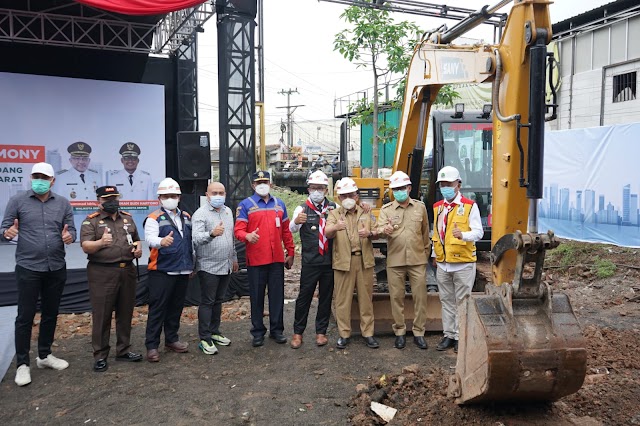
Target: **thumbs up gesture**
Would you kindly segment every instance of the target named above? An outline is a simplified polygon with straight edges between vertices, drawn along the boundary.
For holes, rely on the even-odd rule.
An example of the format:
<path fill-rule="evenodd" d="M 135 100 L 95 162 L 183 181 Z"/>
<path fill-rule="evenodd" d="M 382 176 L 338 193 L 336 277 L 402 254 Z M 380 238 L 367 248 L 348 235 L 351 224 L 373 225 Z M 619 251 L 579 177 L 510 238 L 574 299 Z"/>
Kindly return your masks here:
<path fill-rule="evenodd" d="M 174 231 L 170 231 L 170 233 L 162 239 L 160 244 L 161 244 L 162 247 L 167 247 L 173 244 L 174 241 L 173 234 Z"/>
<path fill-rule="evenodd" d="M 259 228 L 256 228 L 253 232 L 246 234 L 246 239 L 249 243 L 254 244 L 258 242 L 259 238 L 260 238 L 258 234 Z"/>
<path fill-rule="evenodd" d="M 62 241 L 67 245 L 72 243 L 73 242 L 73 238 L 69 231 L 68 230 L 68 226 L 66 223 L 63 228 L 61 236 L 62 236 Z"/>
<path fill-rule="evenodd" d="M 225 228 L 224 230 L 224 226 L 223 221 L 219 221 L 221 222 L 211 231 L 211 235 L 214 237 L 217 237 L 223 235 Z"/>
<path fill-rule="evenodd" d="M 344 215 L 341 215 L 335 227 L 336 231 L 346 230 L 346 223 Z"/>
<path fill-rule="evenodd" d="M 18 219 L 14 219 L 14 222 L 12 226 L 5 231 L 4 236 L 7 240 L 10 240 L 14 238 L 18 235 L 18 227 L 19 229 Z"/>
<path fill-rule="evenodd" d="M 298 214 L 294 221 L 296 225 L 297 224 L 302 224 L 306 223 L 307 219 L 307 214 L 306 214 L 303 212 L 302 212 Z"/>
<path fill-rule="evenodd" d="M 462 234 L 462 233 L 455 222 L 454 223 L 454 227 L 452 231 L 452 235 L 456 238 L 461 240 L 463 239 Z"/>
<path fill-rule="evenodd" d="M 113 236 L 110 231 L 110 230 L 107 226 L 101 238 L 102 246 L 105 247 L 112 245 L 113 241 Z"/>

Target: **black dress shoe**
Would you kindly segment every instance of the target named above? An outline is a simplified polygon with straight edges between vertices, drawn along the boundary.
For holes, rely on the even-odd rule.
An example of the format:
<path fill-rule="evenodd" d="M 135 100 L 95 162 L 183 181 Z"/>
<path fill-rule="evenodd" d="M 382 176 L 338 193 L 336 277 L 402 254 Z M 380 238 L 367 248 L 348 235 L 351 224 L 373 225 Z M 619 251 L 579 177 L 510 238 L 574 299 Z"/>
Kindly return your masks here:
<path fill-rule="evenodd" d="M 455 340 L 454 347 L 454 352 L 457 353 L 458 353 L 458 340 Z"/>
<path fill-rule="evenodd" d="M 275 340 L 275 342 L 279 344 L 283 344 L 287 342 L 287 338 L 282 334 L 273 334 L 269 336 L 271 339 Z"/>
<path fill-rule="evenodd" d="M 129 352 L 123 355 L 117 356 L 116 357 L 116 361 L 118 361 L 137 362 L 142 361 L 143 357 L 141 354 L 133 353 L 134 352 Z"/>
<path fill-rule="evenodd" d="M 406 345 L 406 336 L 404 335 L 398 335 L 400 336 L 396 336 L 394 346 L 398 349 L 404 349 Z"/>
<path fill-rule="evenodd" d="M 106 359 L 99 359 L 97 360 L 96 360 L 93 368 L 95 372 L 103 372 L 107 370 L 108 368 L 108 364 Z"/>
<path fill-rule="evenodd" d="M 424 337 L 425 336 L 414 336 L 414 343 L 421 349 L 427 349 L 427 343 Z"/>
<path fill-rule="evenodd" d="M 436 347 L 436 350 L 441 351 L 447 350 L 449 348 L 454 347 L 456 341 L 455 340 L 445 336 Z"/>
<path fill-rule="evenodd" d="M 379 348 L 379 345 L 377 341 L 373 336 L 368 336 L 370 337 L 364 337 L 365 342 L 368 347 L 371 348 L 376 349 L 374 348 Z"/>
<path fill-rule="evenodd" d="M 337 341 L 336 346 L 339 349 L 345 349 L 347 345 L 349 342 L 349 338 L 340 337 Z"/>
<path fill-rule="evenodd" d="M 252 341 L 252 346 L 255 347 L 263 346 L 264 344 L 264 336 L 259 336 L 261 337 L 254 337 Z"/>

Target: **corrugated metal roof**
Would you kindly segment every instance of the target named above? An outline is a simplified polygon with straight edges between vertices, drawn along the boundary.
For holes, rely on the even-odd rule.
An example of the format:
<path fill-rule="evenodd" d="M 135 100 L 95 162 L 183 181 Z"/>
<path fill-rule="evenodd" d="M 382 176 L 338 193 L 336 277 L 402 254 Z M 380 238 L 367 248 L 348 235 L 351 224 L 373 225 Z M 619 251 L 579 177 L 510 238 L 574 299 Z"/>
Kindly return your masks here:
<path fill-rule="evenodd" d="M 594 22 L 598 20 L 626 10 L 635 7 L 640 8 L 640 2 L 637 0 L 616 0 L 562 21 L 552 24 L 553 35 L 565 33 L 573 28 L 579 27 Z"/>

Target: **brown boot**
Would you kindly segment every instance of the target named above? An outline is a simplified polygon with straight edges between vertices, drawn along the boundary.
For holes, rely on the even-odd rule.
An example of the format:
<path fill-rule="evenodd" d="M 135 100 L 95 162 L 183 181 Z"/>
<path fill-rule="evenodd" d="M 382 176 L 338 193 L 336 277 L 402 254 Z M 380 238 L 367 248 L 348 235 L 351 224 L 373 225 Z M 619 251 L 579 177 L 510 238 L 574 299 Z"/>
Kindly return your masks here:
<path fill-rule="evenodd" d="M 302 335 L 298 334 L 294 334 L 293 336 L 290 344 L 291 348 L 296 349 L 300 348 L 303 342 L 302 337 Z"/>
<path fill-rule="evenodd" d="M 159 353 L 157 349 L 149 349 L 147 352 L 147 360 L 150 362 L 159 362 L 160 358 Z"/>
<path fill-rule="evenodd" d="M 324 334 L 317 334 L 316 337 L 316 345 L 319 346 L 323 346 L 327 344 L 328 343 L 328 339 L 326 335 Z"/>
<path fill-rule="evenodd" d="M 178 342 L 169 343 L 165 343 L 165 349 L 175 352 L 180 353 L 184 353 L 188 352 L 188 343 L 177 341 Z"/>

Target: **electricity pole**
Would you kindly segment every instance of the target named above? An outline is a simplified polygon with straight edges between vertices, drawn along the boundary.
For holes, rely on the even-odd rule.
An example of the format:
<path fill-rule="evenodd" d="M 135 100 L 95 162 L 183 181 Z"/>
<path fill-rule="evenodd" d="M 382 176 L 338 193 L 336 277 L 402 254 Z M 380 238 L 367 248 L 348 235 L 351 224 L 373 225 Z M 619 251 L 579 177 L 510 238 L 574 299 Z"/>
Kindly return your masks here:
<path fill-rule="evenodd" d="M 282 89 L 279 94 L 287 95 L 287 107 L 276 107 L 279 108 L 287 108 L 287 144 L 289 148 L 293 147 L 292 117 L 293 112 L 297 109 L 295 108 L 304 106 L 306 105 L 290 105 L 290 98 L 291 94 L 295 93 L 299 93 L 296 89 L 292 89 L 290 88 L 287 90 Z"/>

